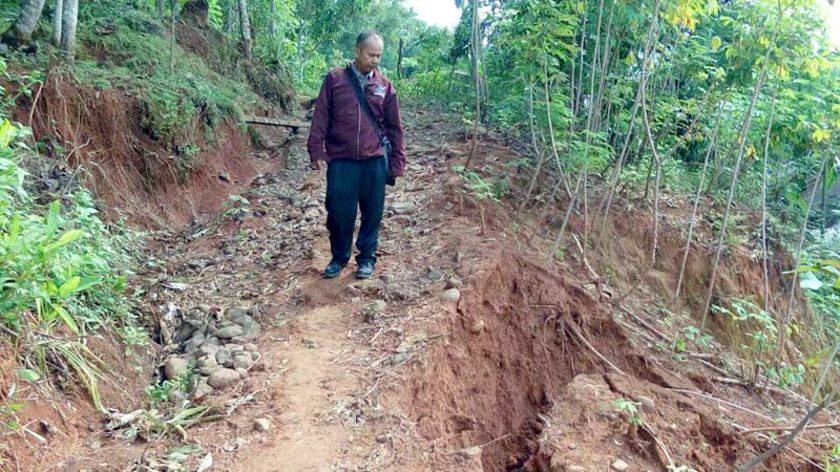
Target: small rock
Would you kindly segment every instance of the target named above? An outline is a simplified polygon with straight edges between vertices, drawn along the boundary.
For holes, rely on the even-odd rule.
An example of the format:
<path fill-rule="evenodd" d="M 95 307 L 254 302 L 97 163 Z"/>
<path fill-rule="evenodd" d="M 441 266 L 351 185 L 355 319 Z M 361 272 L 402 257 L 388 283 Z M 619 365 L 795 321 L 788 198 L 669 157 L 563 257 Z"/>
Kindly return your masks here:
<path fill-rule="evenodd" d="M 249 351 L 251 356 L 251 360 L 253 361 L 257 361 L 260 357 L 260 353 L 256 351 Z"/>
<path fill-rule="evenodd" d="M 367 307 L 368 310 L 375 313 L 382 313 L 386 311 L 387 305 L 386 301 L 379 299 L 381 300 L 376 300 L 370 303 Z"/>
<path fill-rule="evenodd" d="M 187 396 L 186 393 L 178 389 L 174 389 L 169 392 L 168 396 L 168 400 L 172 403 L 178 405 L 187 400 Z"/>
<path fill-rule="evenodd" d="M 221 368 L 222 367 L 216 366 L 218 367 L 202 367 L 198 369 L 199 373 L 203 376 L 209 376 Z"/>
<path fill-rule="evenodd" d="M 449 277 L 451 278 L 447 279 L 445 288 L 448 289 L 459 289 L 463 286 L 463 282 L 461 280 L 456 277 Z"/>
<path fill-rule="evenodd" d="M 650 398 L 645 396 L 639 395 L 636 400 L 641 403 L 644 410 L 649 413 L 652 413 L 656 411 L 655 406 L 655 401 Z"/>
<path fill-rule="evenodd" d="M 629 464 L 628 464 L 624 461 L 620 459 L 616 459 L 611 465 L 612 469 L 613 469 L 619 472 L 623 472 L 628 470 L 629 468 Z"/>
<path fill-rule="evenodd" d="M 444 274 L 437 270 L 430 267 L 428 270 L 427 275 L 426 275 L 428 279 L 436 282 L 437 281 L 441 280 L 444 276 Z"/>
<path fill-rule="evenodd" d="M 231 321 L 240 317 L 248 315 L 248 310 L 242 307 L 233 307 L 226 310 L 225 315 L 225 319 Z"/>
<path fill-rule="evenodd" d="M 213 346 L 217 346 L 217 347 L 221 345 L 221 342 L 219 338 L 215 336 L 211 336 L 205 339 L 204 345 Z"/>
<path fill-rule="evenodd" d="M 197 366 L 199 369 L 204 368 L 214 368 L 220 366 L 216 360 L 215 355 L 209 355 L 204 357 L 203 357 L 197 361 Z"/>
<path fill-rule="evenodd" d="M 269 431 L 271 427 L 271 424 L 269 420 L 265 418 L 259 418 L 254 421 L 254 428 L 256 431 L 265 433 Z"/>
<path fill-rule="evenodd" d="M 238 370 L 239 369 L 244 369 L 246 370 L 250 368 L 252 364 L 251 359 L 251 354 L 243 351 L 239 351 L 245 355 L 238 355 L 234 356 L 233 361 L 233 367 Z"/>
<path fill-rule="evenodd" d="M 380 435 L 375 438 L 377 443 L 386 443 L 389 441 L 389 437 L 386 435 Z"/>
<path fill-rule="evenodd" d="M 485 327 L 485 323 L 484 320 L 480 319 L 475 321 L 474 321 L 469 328 L 471 333 L 475 334 L 479 334 L 484 331 Z"/>
<path fill-rule="evenodd" d="M 244 369 L 240 368 L 236 368 L 235 371 L 239 375 L 240 379 L 244 379 L 247 378 L 248 374 L 248 371 Z"/>
<path fill-rule="evenodd" d="M 240 373 L 235 370 L 226 368 L 222 368 L 217 370 L 210 375 L 207 381 L 208 385 L 216 389 L 225 389 L 237 383 L 241 378 Z"/>
<path fill-rule="evenodd" d="M 254 320 L 251 316 L 247 315 L 245 315 L 236 318 L 232 320 L 233 322 L 234 323 L 243 327 L 247 327 L 252 325 L 256 322 Z"/>
<path fill-rule="evenodd" d="M 199 348 L 205 341 L 205 334 L 201 331 L 197 331 L 185 344 L 185 352 L 192 352 Z"/>
<path fill-rule="evenodd" d="M 440 299 L 444 301 L 452 302 L 456 302 L 460 300 L 461 295 L 458 289 L 453 288 L 443 291 L 440 295 Z"/>
<path fill-rule="evenodd" d="M 200 357 L 213 356 L 221 349 L 218 345 L 209 344 L 209 339 L 196 351 L 196 355 Z"/>
<path fill-rule="evenodd" d="M 165 375 L 167 379 L 171 380 L 175 380 L 179 379 L 182 375 L 186 373 L 188 368 L 188 363 L 185 359 L 178 357 L 170 357 L 166 362 L 164 368 Z"/>
<path fill-rule="evenodd" d="M 233 355 L 234 352 L 243 351 L 245 347 L 241 344 L 235 343 L 231 343 L 225 346 Z"/>
<path fill-rule="evenodd" d="M 408 215 L 413 213 L 416 209 L 416 204 L 411 201 L 400 201 L 393 204 L 393 210 L 395 214 L 400 215 Z"/>
<path fill-rule="evenodd" d="M 233 324 L 219 329 L 214 333 L 218 338 L 224 339 L 228 339 L 239 336 L 243 335 L 243 327 L 237 324 Z"/>
<path fill-rule="evenodd" d="M 256 344 L 252 343 L 248 343 L 243 346 L 243 347 L 245 351 L 253 352 L 257 352 L 258 351 L 258 347 Z"/>
<path fill-rule="evenodd" d="M 230 351 L 227 349 L 222 349 L 215 353 L 215 358 L 218 365 L 226 366 L 232 362 L 232 357 Z"/>
<path fill-rule="evenodd" d="M 224 170 L 220 170 L 217 175 L 220 180 L 230 183 L 231 182 L 231 178 L 229 173 L 228 172 Z"/>

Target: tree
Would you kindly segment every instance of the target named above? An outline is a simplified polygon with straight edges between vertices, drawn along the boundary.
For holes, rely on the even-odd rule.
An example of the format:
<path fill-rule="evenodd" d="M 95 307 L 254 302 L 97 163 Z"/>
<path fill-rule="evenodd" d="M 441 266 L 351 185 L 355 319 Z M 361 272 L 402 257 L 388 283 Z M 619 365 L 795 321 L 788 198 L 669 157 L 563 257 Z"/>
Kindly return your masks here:
<path fill-rule="evenodd" d="M 2 42 L 13 47 L 18 47 L 26 45 L 30 43 L 32 34 L 35 29 L 40 18 L 45 4 L 45 0 L 21 0 L 21 6 L 20 11 L 15 20 L 6 32 L 2 35 Z"/>
<path fill-rule="evenodd" d="M 68 63 L 73 64 L 75 59 L 75 47 L 77 27 L 78 11 L 78 4 L 79 0 L 63 0 L 62 25 L 60 47 L 63 56 Z"/>
<path fill-rule="evenodd" d="M 247 0 L 238 0 L 240 24 L 241 42 L 244 52 L 246 60 L 251 62 L 252 56 L 252 35 Z"/>
<path fill-rule="evenodd" d="M 63 22 L 63 0 L 55 0 L 53 16 L 53 29 L 52 44 L 56 47 L 60 47 L 61 43 L 61 38 Z"/>

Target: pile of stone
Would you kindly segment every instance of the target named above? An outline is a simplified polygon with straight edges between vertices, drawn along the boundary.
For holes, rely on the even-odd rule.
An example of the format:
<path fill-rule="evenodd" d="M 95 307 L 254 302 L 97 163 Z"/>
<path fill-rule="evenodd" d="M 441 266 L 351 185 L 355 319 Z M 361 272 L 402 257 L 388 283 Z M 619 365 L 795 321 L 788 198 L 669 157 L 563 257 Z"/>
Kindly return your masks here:
<path fill-rule="evenodd" d="M 232 387 L 247 377 L 260 358 L 257 346 L 253 342 L 259 334 L 261 328 L 254 318 L 255 311 L 240 307 L 229 308 L 222 317 L 211 317 L 206 308 L 198 307 L 191 310 L 179 328 L 174 340 L 177 345 L 177 354 L 168 357 L 164 365 L 164 373 L 167 379 L 175 381 L 182 379 L 191 371 L 199 374 L 190 376 L 187 392 L 192 400 L 200 400 L 216 390 L 222 390 Z"/>

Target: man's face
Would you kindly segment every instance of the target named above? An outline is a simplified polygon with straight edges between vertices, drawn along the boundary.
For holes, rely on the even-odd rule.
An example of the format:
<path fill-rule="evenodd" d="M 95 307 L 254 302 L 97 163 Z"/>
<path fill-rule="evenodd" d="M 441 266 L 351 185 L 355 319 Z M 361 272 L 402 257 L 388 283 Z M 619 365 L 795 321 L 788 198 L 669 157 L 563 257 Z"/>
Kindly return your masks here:
<path fill-rule="evenodd" d="M 366 74 L 379 67 L 383 52 L 384 46 L 383 41 L 377 37 L 372 37 L 360 46 L 356 48 L 356 66 L 362 74 Z"/>

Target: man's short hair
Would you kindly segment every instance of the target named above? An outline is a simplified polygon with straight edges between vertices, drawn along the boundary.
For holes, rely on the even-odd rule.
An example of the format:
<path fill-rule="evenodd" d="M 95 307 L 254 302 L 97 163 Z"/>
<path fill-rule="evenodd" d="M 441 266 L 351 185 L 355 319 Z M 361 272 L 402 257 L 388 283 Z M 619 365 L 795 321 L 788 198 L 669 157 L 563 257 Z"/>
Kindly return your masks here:
<path fill-rule="evenodd" d="M 369 40 L 375 37 L 382 41 L 382 37 L 377 31 L 373 30 L 369 30 L 361 32 L 357 38 L 356 47 L 359 48 Z"/>

